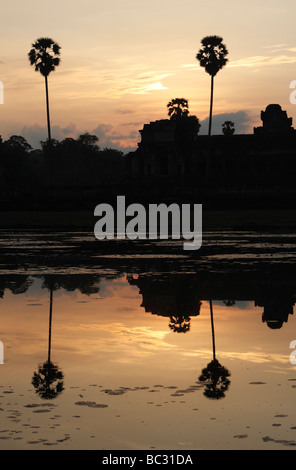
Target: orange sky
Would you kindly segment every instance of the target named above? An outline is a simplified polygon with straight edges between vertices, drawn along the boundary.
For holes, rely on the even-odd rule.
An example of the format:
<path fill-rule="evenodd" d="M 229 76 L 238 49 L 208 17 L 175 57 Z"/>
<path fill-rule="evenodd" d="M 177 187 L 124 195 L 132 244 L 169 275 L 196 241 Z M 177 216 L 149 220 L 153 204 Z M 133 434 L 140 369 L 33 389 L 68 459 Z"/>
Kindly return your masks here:
<path fill-rule="evenodd" d="M 61 65 L 50 77 L 50 94 L 53 137 L 60 139 L 87 131 L 98 135 L 102 147 L 133 148 L 139 140 L 139 131 L 145 123 L 167 117 L 166 105 L 173 97 L 183 97 L 189 100 L 189 110 L 203 121 L 208 117 L 210 79 L 195 59 L 202 37 L 215 34 L 222 36 L 229 51 L 229 63 L 217 76 L 215 85 L 214 114 L 222 116 L 214 121 L 214 132 L 221 133 L 221 120 L 232 119 L 238 132 L 252 132 L 253 125 L 260 125 L 260 111 L 270 103 L 279 103 L 294 119 L 296 107 L 289 102 L 289 83 L 296 78 L 296 40 L 294 32 L 295 2 L 288 0 L 281 2 L 270 0 L 239 2 L 228 0 L 222 3 L 214 0 L 210 4 L 196 0 L 151 0 L 148 4 L 144 2 L 111 0 L 107 2 L 91 0 L 52 0 L 49 7 L 34 0 L 24 2 L 13 0 L 2 5 L 1 14 L 3 18 L 0 79 L 4 83 L 5 95 L 4 105 L 0 105 L 1 135 L 5 139 L 14 134 L 24 135 L 32 145 L 46 137 L 46 125 L 44 79 L 29 64 L 27 55 L 32 43 L 39 37 L 50 36 L 61 45 Z M 200 132 L 207 132 L 205 123 Z"/>

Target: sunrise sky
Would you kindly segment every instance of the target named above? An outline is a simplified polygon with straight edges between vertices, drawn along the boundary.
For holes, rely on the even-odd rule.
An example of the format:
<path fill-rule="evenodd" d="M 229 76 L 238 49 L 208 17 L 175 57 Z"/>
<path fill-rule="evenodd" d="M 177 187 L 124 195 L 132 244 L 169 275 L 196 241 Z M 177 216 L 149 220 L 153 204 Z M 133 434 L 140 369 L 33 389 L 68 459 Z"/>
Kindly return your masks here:
<path fill-rule="evenodd" d="M 135 148 L 140 139 L 139 131 L 145 123 L 167 117 L 166 105 L 172 98 L 181 97 L 188 99 L 190 113 L 196 115 L 202 123 L 201 133 L 206 133 L 209 107 L 210 78 L 194 59 L 204 36 L 216 34 L 222 36 L 229 51 L 229 63 L 217 76 L 215 83 L 214 108 L 214 133 L 221 133 L 221 125 L 227 118 L 234 121 L 237 133 L 252 132 L 254 125 L 261 125 L 260 113 L 269 103 L 279 103 L 293 119 L 295 127 L 296 107 L 289 102 L 290 82 L 296 79 L 296 64 L 295 1 L 251 0 L 238 2 L 234 0 L 204 2 L 199 0 L 152 0 L 148 2 L 131 0 L 53 0 L 49 3 L 32 0 L 12 0 L 2 4 L 0 79 L 4 84 L 4 104 L 0 105 L 1 135 L 6 140 L 11 134 L 24 135 L 34 148 L 41 139 L 46 139 L 46 121 L 44 79 L 29 63 L 27 56 L 33 42 L 40 37 L 50 37 L 61 45 L 61 64 L 49 79 L 52 129 L 54 138 L 76 137 L 85 130 L 98 136 L 102 147 L 120 148 L 125 151 Z"/>

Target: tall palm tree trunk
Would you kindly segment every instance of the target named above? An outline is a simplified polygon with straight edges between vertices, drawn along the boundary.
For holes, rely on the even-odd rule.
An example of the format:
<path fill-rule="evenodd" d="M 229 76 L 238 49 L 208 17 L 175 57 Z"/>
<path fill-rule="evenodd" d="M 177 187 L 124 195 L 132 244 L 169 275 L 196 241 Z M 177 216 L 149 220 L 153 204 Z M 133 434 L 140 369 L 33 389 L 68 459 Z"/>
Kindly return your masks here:
<path fill-rule="evenodd" d="M 211 320 L 212 338 L 213 356 L 213 360 L 216 360 L 216 356 L 215 341 L 214 325 L 213 314 L 212 300 L 210 300 L 210 306 Z"/>
<path fill-rule="evenodd" d="M 208 154 L 206 162 L 206 169 L 205 182 L 208 183 L 211 173 L 211 163 L 212 145 L 211 138 L 212 122 L 213 104 L 214 84 L 214 77 L 215 76 L 211 75 L 211 86 L 210 107 L 209 121 L 208 136 Z"/>
<path fill-rule="evenodd" d="M 51 334 L 52 320 L 52 316 L 53 298 L 53 289 L 51 286 L 50 291 L 50 301 L 49 318 L 49 332 L 48 349 L 48 364 L 50 363 L 51 355 Z"/>
<path fill-rule="evenodd" d="M 209 124 L 208 135 L 211 136 L 212 122 L 213 103 L 214 83 L 214 77 L 215 76 L 211 75 L 211 92 L 210 103 L 210 107 Z"/>
<path fill-rule="evenodd" d="M 53 170 L 52 165 L 53 167 L 52 158 L 52 151 L 51 130 L 50 122 L 49 103 L 48 82 L 48 77 L 49 76 L 45 75 L 45 79 L 46 97 L 46 103 L 47 117 L 48 137 L 48 145 L 46 151 L 48 159 L 49 171 L 49 186 L 51 191 L 52 191 L 53 185 Z"/>
<path fill-rule="evenodd" d="M 46 101 L 47 115 L 47 119 L 48 135 L 49 145 L 51 141 L 51 134 L 50 121 L 49 106 L 49 102 L 48 85 L 48 78 L 46 74 L 45 79 L 46 97 Z"/>

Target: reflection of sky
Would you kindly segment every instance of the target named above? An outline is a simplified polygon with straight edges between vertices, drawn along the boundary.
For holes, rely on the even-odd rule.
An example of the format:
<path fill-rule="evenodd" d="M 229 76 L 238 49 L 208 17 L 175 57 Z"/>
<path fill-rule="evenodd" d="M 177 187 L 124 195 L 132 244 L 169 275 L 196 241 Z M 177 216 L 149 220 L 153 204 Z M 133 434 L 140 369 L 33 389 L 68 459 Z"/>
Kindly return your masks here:
<path fill-rule="evenodd" d="M 54 292 L 52 332 L 52 360 L 58 364 L 65 376 L 65 391 L 53 403 L 58 407 L 49 413 L 35 413 L 26 404 L 41 402 L 32 389 L 31 378 L 38 365 L 47 358 L 49 292 L 40 288 L 40 280 L 36 281 L 25 295 L 13 295 L 7 291 L 1 302 L 1 336 L 5 349 L 5 364 L 0 366 L 1 382 L 5 390 L 12 386 L 15 395 L 0 395 L 0 407 L 9 409 L 8 403 L 13 401 L 22 415 L 20 423 L 40 426 L 38 433 L 52 440 L 54 435 L 50 425 L 57 422 L 58 435 L 70 434 L 71 439 L 57 443 L 60 447 L 88 445 L 97 448 L 168 448 L 175 449 L 228 447 L 241 448 L 250 444 L 256 448 L 269 448 L 279 444 L 262 442 L 262 437 L 270 436 L 274 439 L 294 439 L 289 428 L 296 425 L 294 411 L 295 391 L 292 379 L 296 378 L 295 369 L 289 362 L 289 346 L 293 336 L 294 317 L 290 315 L 289 322 L 277 331 L 269 330 L 262 320 L 262 308 L 255 307 L 251 302 L 228 307 L 221 302 L 214 302 L 214 317 L 217 359 L 231 372 L 231 384 L 224 400 L 212 402 L 206 399 L 201 388 L 195 386 L 201 371 L 212 358 L 212 340 L 208 301 L 203 302 L 199 316 L 192 318 L 190 332 L 185 334 L 174 333 L 168 328 L 169 318 L 152 315 L 141 307 L 142 295 L 123 278 L 110 281 L 102 280 L 100 293 L 89 296 L 78 293 Z M 25 444 L 33 438 L 31 428 L 18 428 L 18 423 L 12 424 L 25 435 L 24 441 L 0 440 L 0 447 L 5 444 L 10 448 L 40 446 L 44 444 Z M 108 404 L 107 409 L 90 409 L 84 402 Z M 7 412 L 2 425 L 10 425 Z M 232 436 L 246 434 L 248 438 L 240 439 Z M 274 418 L 276 414 L 288 415 L 286 418 Z M 76 401 L 83 402 L 84 406 L 73 405 Z M 62 416 L 50 421 L 54 414 Z M 272 426 L 279 421 L 282 426 Z M 106 388 L 114 394 L 105 393 Z"/>

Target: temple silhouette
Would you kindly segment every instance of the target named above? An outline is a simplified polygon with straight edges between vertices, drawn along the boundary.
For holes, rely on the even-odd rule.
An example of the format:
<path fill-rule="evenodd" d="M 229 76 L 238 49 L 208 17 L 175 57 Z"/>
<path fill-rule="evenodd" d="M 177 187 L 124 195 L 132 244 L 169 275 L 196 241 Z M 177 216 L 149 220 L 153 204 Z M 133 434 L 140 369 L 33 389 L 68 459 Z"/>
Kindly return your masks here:
<path fill-rule="evenodd" d="M 253 204 L 284 203 L 293 204 L 296 200 L 296 192 L 294 182 L 294 175 L 296 171 L 296 132 L 292 125 L 292 120 L 279 104 L 270 104 L 261 113 L 262 127 L 255 127 L 252 134 L 221 133 L 221 135 L 213 135 L 209 138 L 205 135 L 198 135 L 199 125 L 197 121 L 188 117 L 177 119 L 165 119 L 145 124 L 140 132 L 141 138 L 136 151 L 127 155 L 125 159 L 125 175 L 127 182 L 128 193 L 152 199 L 163 197 L 179 200 L 199 200 L 199 202 L 219 205 L 248 204 Z"/>
<path fill-rule="evenodd" d="M 254 134 L 257 135 L 274 136 L 274 135 L 283 137 L 289 135 L 294 134 L 295 130 L 292 126 L 292 118 L 288 118 L 287 112 L 283 110 L 279 104 L 271 104 L 267 106 L 266 111 L 261 111 L 261 118 L 263 125 L 260 127 L 254 127 Z"/>

